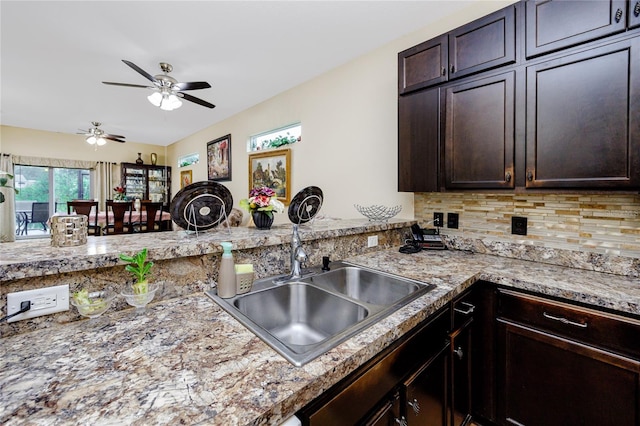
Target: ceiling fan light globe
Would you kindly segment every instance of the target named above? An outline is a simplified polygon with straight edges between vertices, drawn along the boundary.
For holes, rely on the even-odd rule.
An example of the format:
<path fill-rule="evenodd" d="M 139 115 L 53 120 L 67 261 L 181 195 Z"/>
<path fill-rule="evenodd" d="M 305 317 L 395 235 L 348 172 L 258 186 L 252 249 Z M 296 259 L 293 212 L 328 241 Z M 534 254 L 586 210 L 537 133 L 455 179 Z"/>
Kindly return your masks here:
<path fill-rule="evenodd" d="M 96 136 L 90 136 L 86 138 L 86 142 L 92 145 L 96 144 L 97 140 L 95 137 Z"/>
<path fill-rule="evenodd" d="M 106 144 L 106 140 L 104 138 L 100 137 L 101 138 L 98 138 L 96 142 L 98 146 L 101 146 Z"/>
<path fill-rule="evenodd" d="M 150 95 L 147 98 L 151 104 L 152 104 L 157 107 L 160 107 L 163 99 L 163 97 L 159 92 L 155 92 Z"/>

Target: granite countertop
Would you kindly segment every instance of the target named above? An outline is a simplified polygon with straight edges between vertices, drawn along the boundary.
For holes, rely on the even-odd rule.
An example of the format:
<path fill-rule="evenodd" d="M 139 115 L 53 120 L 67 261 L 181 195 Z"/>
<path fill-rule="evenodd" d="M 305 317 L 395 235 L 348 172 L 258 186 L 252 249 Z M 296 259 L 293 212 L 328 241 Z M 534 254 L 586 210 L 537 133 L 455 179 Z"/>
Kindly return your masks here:
<path fill-rule="evenodd" d="M 146 247 L 149 247 L 149 257 L 158 260 L 221 253 L 220 241 L 233 241 L 234 250 L 238 250 L 289 243 L 292 235 L 292 224 L 274 226 L 268 231 L 262 231 L 252 227 L 238 227 L 213 229 L 196 235 L 185 231 L 174 231 L 89 237 L 86 244 L 72 247 L 52 247 L 48 238 L 27 240 L 0 244 L 0 282 L 33 277 L 122 265 L 118 257 L 120 253 L 135 253 Z M 372 222 L 365 219 L 319 219 L 300 226 L 300 236 L 303 241 L 317 240 L 407 227 L 416 222 L 402 219 L 391 219 L 386 222 Z"/>
<path fill-rule="evenodd" d="M 435 284 L 435 289 L 301 368 L 293 366 L 236 321 L 202 293 L 148 305 L 146 313 L 138 315 L 132 310 L 109 312 L 98 319 L 81 321 L 3 339 L 0 351 L 0 423 L 7 425 L 40 424 L 56 425 L 79 424 L 168 424 L 273 425 L 281 422 L 445 304 L 478 279 L 586 303 L 640 316 L 640 279 L 458 251 L 433 251 L 407 255 L 387 250 L 346 259 L 351 262 Z"/>

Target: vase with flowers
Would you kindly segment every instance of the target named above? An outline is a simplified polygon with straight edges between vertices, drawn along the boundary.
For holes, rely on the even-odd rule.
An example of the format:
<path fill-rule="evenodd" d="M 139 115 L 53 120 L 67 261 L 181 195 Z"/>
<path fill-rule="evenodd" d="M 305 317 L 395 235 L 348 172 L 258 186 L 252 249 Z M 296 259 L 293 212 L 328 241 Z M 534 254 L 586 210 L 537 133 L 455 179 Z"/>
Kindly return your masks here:
<path fill-rule="evenodd" d="M 127 200 L 126 191 L 125 187 L 120 186 L 116 186 L 118 187 L 113 188 L 114 192 L 114 201 L 125 201 Z"/>
<path fill-rule="evenodd" d="M 273 213 L 276 212 L 280 213 L 284 212 L 284 204 L 277 199 L 275 191 L 271 188 L 262 186 L 251 189 L 249 196 L 249 198 L 240 200 L 239 206 L 251 213 L 255 225 L 257 229 L 267 230 L 270 229 L 274 219 Z"/>

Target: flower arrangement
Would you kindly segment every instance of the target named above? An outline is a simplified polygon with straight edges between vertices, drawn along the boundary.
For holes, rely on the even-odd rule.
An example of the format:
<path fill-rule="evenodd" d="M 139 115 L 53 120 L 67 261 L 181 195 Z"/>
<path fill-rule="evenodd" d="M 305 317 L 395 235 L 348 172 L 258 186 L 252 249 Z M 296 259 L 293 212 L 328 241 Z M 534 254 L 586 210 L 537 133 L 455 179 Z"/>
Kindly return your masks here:
<path fill-rule="evenodd" d="M 272 219 L 273 217 L 273 211 L 280 213 L 284 212 L 284 204 L 275 197 L 276 194 L 274 190 L 268 187 L 263 186 L 251 189 L 248 199 L 242 199 L 239 203 L 240 207 L 252 213 L 257 212 L 263 212 Z"/>
<path fill-rule="evenodd" d="M 125 201 L 126 199 L 126 191 L 125 187 L 120 186 L 116 186 L 118 187 L 113 188 L 114 192 L 114 200 L 119 201 Z"/>

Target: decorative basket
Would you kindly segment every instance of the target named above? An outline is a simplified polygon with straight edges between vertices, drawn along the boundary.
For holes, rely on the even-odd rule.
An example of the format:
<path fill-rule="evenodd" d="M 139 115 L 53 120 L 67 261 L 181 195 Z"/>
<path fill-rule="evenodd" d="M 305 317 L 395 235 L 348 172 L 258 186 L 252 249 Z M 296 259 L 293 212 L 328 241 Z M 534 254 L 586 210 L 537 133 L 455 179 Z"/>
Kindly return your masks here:
<path fill-rule="evenodd" d="M 380 205 L 374 205 L 365 207 L 355 204 L 355 208 L 363 215 L 371 221 L 385 221 L 395 216 L 401 211 L 402 207 L 403 206 L 399 205 L 392 207 L 388 207 Z"/>
<path fill-rule="evenodd" d="M 51 246 L 62 247 L 83 245 L 87 243 L 87 228 L 88 218 L 84 215 L 55 215 L 51 217 Z"/>

